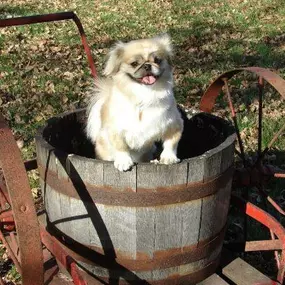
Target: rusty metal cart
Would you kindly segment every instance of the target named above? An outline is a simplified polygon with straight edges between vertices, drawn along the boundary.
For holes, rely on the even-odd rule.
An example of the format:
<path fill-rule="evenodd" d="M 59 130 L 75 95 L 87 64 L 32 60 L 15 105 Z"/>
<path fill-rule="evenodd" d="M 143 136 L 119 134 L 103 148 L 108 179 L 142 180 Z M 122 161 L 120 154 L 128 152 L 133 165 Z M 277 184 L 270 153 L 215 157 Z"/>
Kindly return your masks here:
<path fill-rule="evenodd" d="M 89 284 L 94 284 L 92 278 L 80 270 L 74 259 L 69 255 L 59 241 L 46 230 L 46 226 L 41 214 L 36 211 L 27 176 L 27 172 L 37 168 L 36 159 L 23 162 L 18 148 L 11 131 L 3 118 L 0 114 L 0 239 L 6 248 L 18 271 L 22 275 L 22 285 L 45 284 L 74 284 L 78 285 Z M 231 110 L 232 117 L 238 138 L 239 150 L 237 154 L 242 159 L 242 166 L 235 169 L 234 182 L 235 186 L 253 186 L 258 187 L 260 191 L 268 201 L 280 214 L 284 215 L 284 211 L 276 203 L 263 189 L 263 185 L 272 177 L 279 179 L 285 177 L 285 173 L 272 165 L 267 164 L 263 161 L 266 153 L 285 129 L 285 125 L 281 128 L 264 150 L 261 149 L 262 127 L 262 106 L 264 82 L 266 82 L 275 88 L 280 95 L 285 99 L 285 81 L 275 73 L 263 68 L 252 67 L 233 70 L 222 75 L 212 83 L 202 98 L 200 107 L 203 112 L 211 112 L 218 96 L 223 88 Z M 238 126 L 229 86 L 229 80 L 236 74 L 243 71 L 256 74 L 259 78 L 258 86 L 259 92 L 259 110 L 258 117 L 259 125 L 258 148 L 255 162 L 249 162 L 246 158 Z M 253 241 L 243 241 L 243 251 L 258 251 L 271 250 L 275 252 L 275 257 L 278 270 L 278 274 L 275 281 L 264 281 L 258 284 L 283 284 L 285 267 L 285 230 L 279 222 L 268 213 L 249 202 L 236 196 L 232 196 L 232 205 L 240 209 L 246 215 L 254 219 L 268 228 L 271 234 L 271 240 Z M 78 27 L 91 70 L 92 75 L 96 78 L 96 73 L 90 50 L 87 43 L 83 28 L 77 16 L 71 12 L 17 18 L 4 20 L 0 20 L 0 27 L 13 26 L 72 19 Z M 204 284 L 227 284 L 211 280 Z M 61 271 L 68 275 L 60 274 Z M 238 246 L 234 242 L 233 247 Z M 0 284 L 4 284 L 1 278 Z"/>

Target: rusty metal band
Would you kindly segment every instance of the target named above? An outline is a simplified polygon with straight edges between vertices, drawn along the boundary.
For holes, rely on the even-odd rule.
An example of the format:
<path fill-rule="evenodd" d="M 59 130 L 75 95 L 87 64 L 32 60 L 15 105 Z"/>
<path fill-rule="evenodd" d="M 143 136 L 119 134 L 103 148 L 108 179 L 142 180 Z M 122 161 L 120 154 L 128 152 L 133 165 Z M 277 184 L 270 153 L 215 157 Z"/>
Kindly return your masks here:
<path fill-rule="evenodd" d="M 228 80 L 238 73 L 245 71 L 253 73 L 264 79 L 266 81 L 279 92 L 281 96 L 285 99 L 285 80 L 283 79 L 277 74 L 273 72 L 268 69 L 259 67 L 247 67 L 243 68 L 240 68 L 229 71 L 223 74 L 216 79 L 208 88 L 204 94 L 200 102 L 200 109 L 205 112 L 211 112 L 215 104 L 216 100 L 220 93 L 224 85 L 224 79 L 228 79 Z"/>
<path fill-rule="evenodd" d="M 79 285 L 87 285 L 86 281 L 82 277 L 74 259 L 70 256 L 67 253 L 60 244 L 56 238 L 52 236 L 47 232 L 43 226 L 41 226 L 40 232 L 41 238 L 43 243 L 47 248 L 57 259 L 64 267 L 70 274 L 74 282 L 74 284 Z"/>
<path fill-rule="evenodd" d="M 124 285 L 134 284 L 151 285 L 182 285 L 180 284 L 194 285 L 202 281 L 213 274 L 216 270 L 219 264 L 220 259 L 220 255 L 217 258 L 203 268 L 199 270 L 193 272 L 189 274 L 172 276 L 165 279 L 157 280 L 142 280 L 141 282 L 135 283 L 133 282 L 135 281 L 129 281 L 121 280 L 117 283 L 113 284 Z M 112 279 L 105 277 L 100 277 L 100 279 L 108 284 L 112 284 Z M 102 284 L 102 282 L 98 282 L 94 281 L 96 282 L 91 284 L 97 285 Z M 124 278 L 123 276 L 122 279 Z"/>
<path fill-rule="evenodd" d="M 138 207 L 141 206 L 158 206 L 186 202 L 203 198 L 216 193 L 222 188 L 225 187 L 232 178 L 233 169 L 231 166 L 223 173 L 210 181 L 193 183 L 179 187 L 169 187 L 156 191 L 156 189 L 138 189 L 136 193 L 127 189 L 123 190 L 117 190 L 113 188 L 101 186 L 96 186 L 85 183 L 84 186 L 87 190 L 95 203 L 100 204 L 118 206 Z M 59 178 L 57 174 L 51 170 L 47 170 L 40 164 L 38 165 L 41 179 L 55 191 L 62 194 L 76 199 L 80 199 L 79 194 L 83 186 L 73 182 L 72 179 Z"/>
<path fill-rule="evenodd" d="M 89 47 L 83 27 L 79 19 L 75 13 L 70 11 L 69 12 L 53 13 L 54 14 L 37 15 L 31 16 L 21 17 L 6 19 L 1 19 L 0 22 L 0 27 L 6 27 L 24 25 L 48 22 L 67 20 L 73 20 L 75 23 L 77 27 L 81 37 L 82 44 L 84 48 L 88 61 L 91 72 L 91 73 L 95 79 L 97 76 L 95 67 L 91 52 Z"/>
<path fill-rule="evenodd" d="M 206 258 L 212 252 L 221 246 L 222 246 L 226 229 L 225 225 L 220 232 L 213 236 L 190 246 L 158 251 L 153 252 L 153 257 L 147 257 L 146 254 L 138 252 L 137 254 L 138 258 L 136 259 L 127 258 L 125 253 L 121 254 L 116 251 L 116 259 L 110 257 L 100 248 L 80 243 L 71 238 L 63 233 L 53 225 L 49 225 L 47 230 L 59 240 L 66 251 L 73 259 L 90 265 L 99 266 L 109 269 L 114 269 L 119 270 L 123 268 L 133 271 L 144 271 L 168 268 L 191 263 Z"/>
<path fill-rule="evenodd" d="M 0 164 L 2 168 L 12 208 L 17 231 L 17 236 L 21 259 L 21 264 L 23 285 L 36 285 L 43 284 L 43 262 L 42 249 L 39 231 L 39 226 L 31 192 L 27 176 L 20 152 L 13 137 L 12 133 L 8 127 L 2 115 L 0 113 Z"/>

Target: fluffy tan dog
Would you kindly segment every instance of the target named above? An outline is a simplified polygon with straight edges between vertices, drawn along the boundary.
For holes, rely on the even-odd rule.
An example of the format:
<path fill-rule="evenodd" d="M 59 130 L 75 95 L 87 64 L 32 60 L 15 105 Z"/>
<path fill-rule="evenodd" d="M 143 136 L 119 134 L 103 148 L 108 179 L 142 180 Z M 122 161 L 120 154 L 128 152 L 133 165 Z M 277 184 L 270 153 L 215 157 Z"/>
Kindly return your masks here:
<path fill-rule="evenodd" d="M 177 155 L 177 146 L 183 130 L 183 123 L 173 95 L 173 83 L 172 68 L 170 64 L 170 58 L 172 54 L 171 39 L 165 34 L 154 38 L 131 41 L 127 43 L 118 42 L 110 52 L 104 71 L 105 78 L 98 81 L 93 98 L 88 108 L 87 135 L 95 145 L 96 157 L 108 161 L 113 161 L 116 168 L 121 171 L 129 170 L 135 162 L 150 161 L 155 148 L 153 144 L 157 141 L 162 141 L 163 149 L 158 162 L 164 164 L 170 164 L 179 162 Z"/>

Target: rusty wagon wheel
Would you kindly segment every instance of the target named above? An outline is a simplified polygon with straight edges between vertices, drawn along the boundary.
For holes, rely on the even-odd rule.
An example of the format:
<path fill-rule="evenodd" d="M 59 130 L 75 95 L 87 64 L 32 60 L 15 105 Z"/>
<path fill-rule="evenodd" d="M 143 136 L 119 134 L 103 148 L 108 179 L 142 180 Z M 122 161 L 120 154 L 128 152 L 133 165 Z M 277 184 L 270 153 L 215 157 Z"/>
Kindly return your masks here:
<path fill-rule="evenodd" d="M 243 193 L 244 198 L 248 198 L 248 191 L 249 187 L 255 187 L 261 194 L 265 201 L 269 202 L 283 217 L 285 212 L 270 196 L 265 187 L 271 178 L 280 179 L 285 177 L 285 171 L 275 165 L 268 163 L 267 156 L 269 152 L 274 146 L 275 142 L 285 133 L 285 119 L 278 122 L 278 130 L 271 138 L 267 138 L 267 143 L 263 145 L 263 131 L 266 130 L 263 126 L 266 118 L 263 112 L 264 101 L 269 93 L 265 93 L 266 89 L 271 89 L 272 93 L 277 94 L 277 99 L 285 100 L 285 80 L 275 73 L 268 69 L 257 67 L 247 67 L 233 70 L 225 73 L 218 77 L 208 88 L 202 98 L 200 104 L 200 109 L 205 112 L 214 112 L 216 106 L 221 103 L 219 95 L 223 92 L 225 97 L 222 101 L 224 103 L 226 102 L 229 108 L 229 112 L 235 128 L 237 136 L 237 145 L 236 154 L 240 159 L 240 163 L 236 163 L 236 168 L 234 178 L 234 185 L 238 187 L 246 187 Z M 255 117 L 257 125 L 254 131 L 256 132 L 256 141 L 255 143 L 256 149 L 251 150 L 251 155 L 246 155 L 244 140 L 240 128 L 242 124 L 238 119 L 237 107 L 235 103 L 241 94 L 240 90 L 230 83 L 238 79 L 234 76 L 240 73 L 244 76 L 253 76 L 258 78 L 257 84 L 251 85 L 256 91 L 256 108 Z M 280 260 L 276 251 L 275 257 L 279 269 L 281 263 L 285 260 Z M 271 229 L 271 238 L 276 239 Z M 245 224 L 245 237 L 246 235 L 246 222 Z M 242 84 L 241 79 L 238 83 Z"/>
<path fill-rule="evenodd" d="M 22 285 L 38 285 L 43 284 L 43 258 L 38 221 L 32 195 L 24 165 L 18 148 L 12 134 L 3 117 L 0 113 L 0 238 L 7 249 L 9 255 L 12 259 L 18 271 L 22 275 Z"/>
<path fill-rule="evenodd" d="M 285 171 L 270 164 L 266 163 L 266 156 L 275 143 L 282 135 L 285 131 L 285 117 L 281 126 L 266 146 L 262 150 L 262 143 L 263 105 L 265 81 L 281 95 L 281 99 L 285 99 L 285 80 L 275 73 L 267 69 L 258 67 L 247 67 L 233 70 L 225 73 L 218 77 L 208 88 L 202 98 L 200 104 L 200 110 L 207 112 L 212 112 L 217 101 L 219 95 L 223 88 L 225 93 L 226 100 L 229 106 L 232 120 L 237 134 L 238 142 L 238 149 L 236 149 L 236 153 L 242 159 L 242 167 L 237 169 L 236 168 L 235 182 L 240 186 L 250 186 L 257 187 L 266 197 L 269 202 L 280 214 L 285 215 L 285 212 L 264 191 L 264 187 L 269 177 L 281 178 L 285 178 Z M 237 113 L 235 109 L 233 97 L 230 90 L 229 80 L 235 75 L 244 71 L 258 75 L 258 81 L 257 85 L 258 93 L 258 103 L 257 150 L 247 157 L 245 154 L 244 145 L 237 118 Z"/>

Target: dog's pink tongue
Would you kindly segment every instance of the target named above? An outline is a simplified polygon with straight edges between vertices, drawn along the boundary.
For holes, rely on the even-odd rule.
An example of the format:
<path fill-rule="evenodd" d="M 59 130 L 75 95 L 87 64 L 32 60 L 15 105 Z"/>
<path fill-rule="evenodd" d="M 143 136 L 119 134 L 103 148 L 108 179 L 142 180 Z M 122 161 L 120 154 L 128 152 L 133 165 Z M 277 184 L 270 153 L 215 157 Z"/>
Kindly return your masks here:
<path fill-rule="evenodd" d="M 150 75 L 151 76 L 144 76 L 142 79 L 142 83 L 150 85 L 155 83 L 156 79 L 154 76 Z"/>

